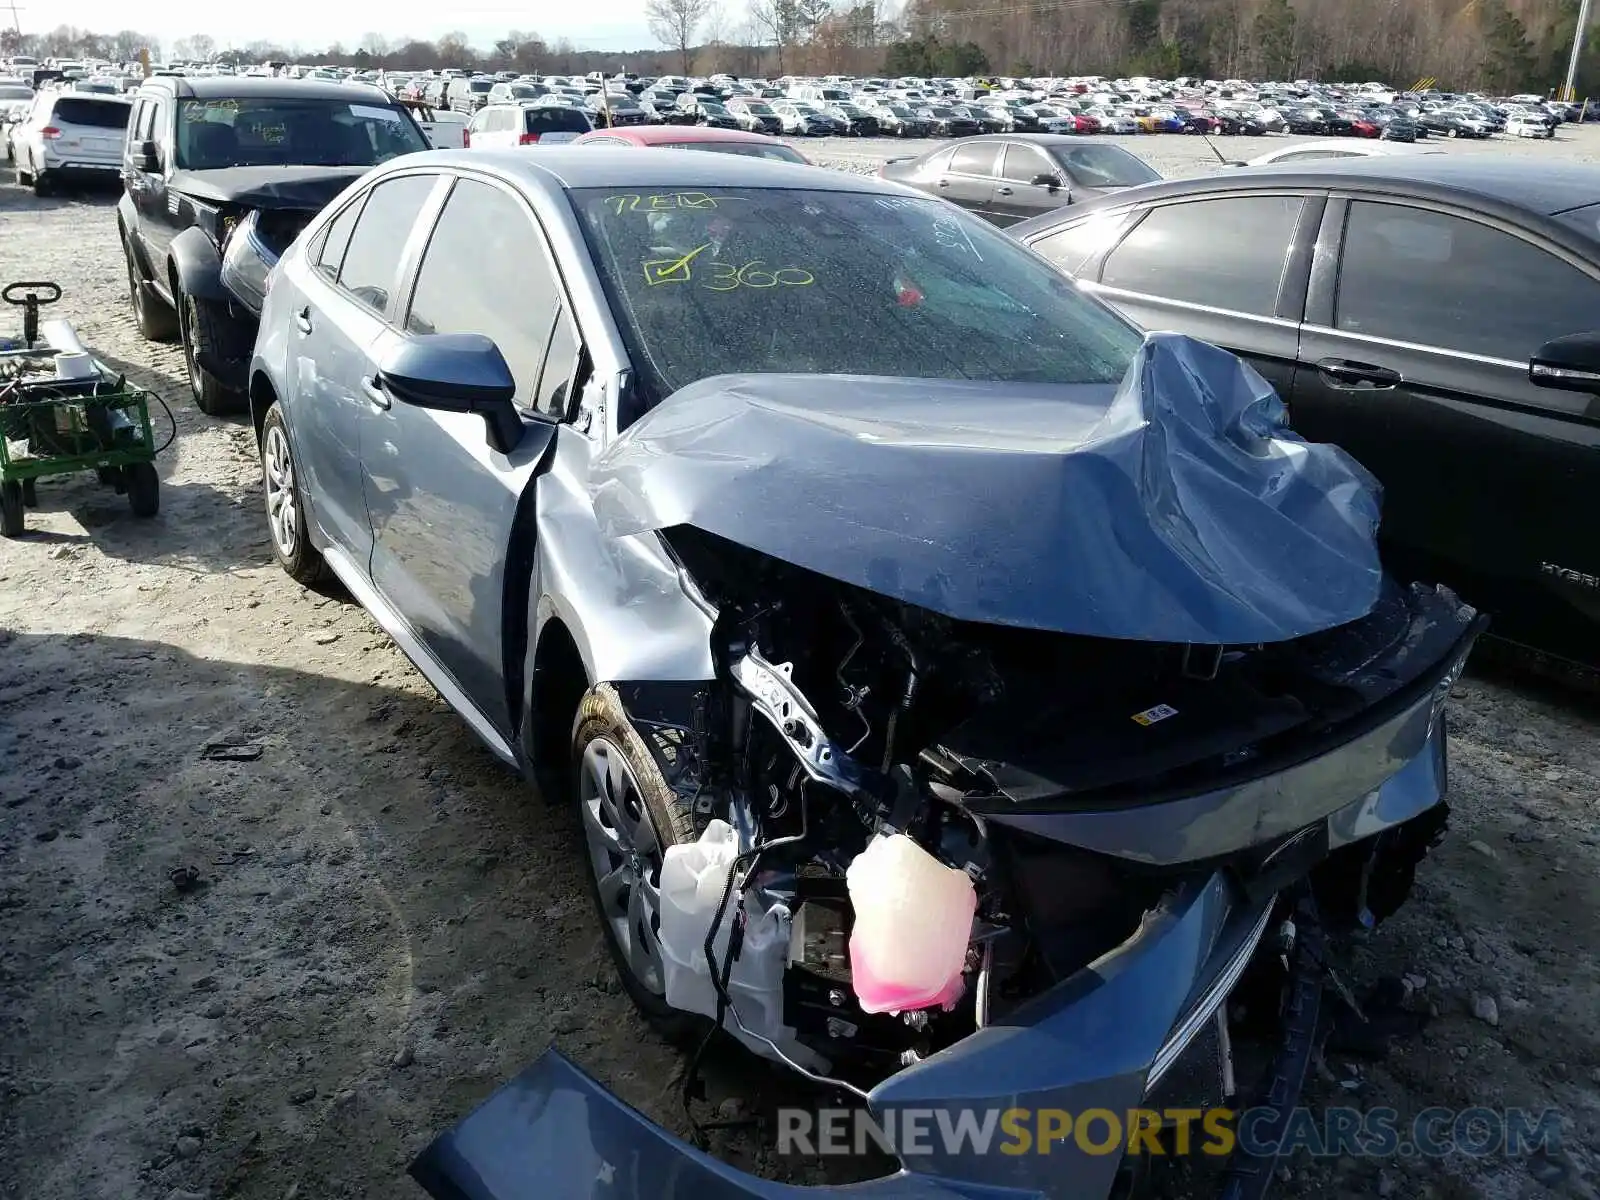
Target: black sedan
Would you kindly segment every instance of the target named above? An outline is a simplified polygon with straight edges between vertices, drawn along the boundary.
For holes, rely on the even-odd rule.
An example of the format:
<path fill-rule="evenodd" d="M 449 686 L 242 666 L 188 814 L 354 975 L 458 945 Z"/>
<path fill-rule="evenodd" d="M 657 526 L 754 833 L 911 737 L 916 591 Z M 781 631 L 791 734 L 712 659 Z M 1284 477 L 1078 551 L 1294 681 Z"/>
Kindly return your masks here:
<path fill-rule="evenodd" d="M 930 105 L 917 110 L 917 117 L 925 123 L 933 135 L 943 137 L 967 137 L 982 132 L 979 123 L 968 114 L 942 105 Z"/>
<path fill-rule="evenodd" d="M 1006 225 L 1074 203 L 1161 179 L 1160 174 L 1142 159 L 1115 145 L 1086 142 L 1078 136 L 1054 134 L 1014 134 L 971 137 L 954 146 L 941 146 L 918 157 L 889 160 L 880 170 L 880 176 L 946 199 L 999 225 Z"/>
<path fill-rule="evenodd" d="M 1583 516 L 1600 480 L 1600 337 L 1593 333 L 1600 295 L 1600 166 L 1476 156 L 1403 155 L 1320 160 L 1155 185 L 1028 222 L 1009 231 L 1147 328 L 1177 330 L 1224 346 L 1249 359 L 1287 401 L 1295 429 L 1311 440 L 1341 444 L 1384 483 L 1383 536 L 1391 565 L 1452 583 L 1467 601 L 1491 611 L 1500 636 L 1600 666 L 1600 535 Z"/>

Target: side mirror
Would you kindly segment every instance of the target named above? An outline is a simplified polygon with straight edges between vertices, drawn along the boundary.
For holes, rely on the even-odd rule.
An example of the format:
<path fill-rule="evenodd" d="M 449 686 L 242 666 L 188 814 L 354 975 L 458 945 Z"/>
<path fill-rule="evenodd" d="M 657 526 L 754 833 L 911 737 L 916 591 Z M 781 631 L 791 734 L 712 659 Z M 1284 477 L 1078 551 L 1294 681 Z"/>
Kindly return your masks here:
<path fill-rule="evenodd" d="M 1529 361 L 1529 379 L 1535 386 L 1587 393 L 1600 393 L 1600 332 L 1588 332 L 1564 336 L 1545 343 Z"/>
<path fill-rule="evenodd" d="M 480 334 L 433 334 L 414 336 L 388 353 L 380 365 L 376 383 L 396 399 L 419 408 L 481 415 L 485 422 L 488 445 L 501 453 L 509 453 L 521 442 L 524 425 L 513 403 L 517 385 L 505 359 L 492 339 Z"/>
<path fill-rule="evenodd" d="M 1033 177 L 1032 184 L 1038 186 L 1044 186 L 1053 191 L 1061 186 L 1061 180 L 1055 173 L 1043 172 Z"/>
<path fill-rule="evenodd" d="M 134 156 L 136 169 L 147 172 L 160 172 L 161 166 L 159 148 L 156 142 L 147 140 L 138 143 Z"/>

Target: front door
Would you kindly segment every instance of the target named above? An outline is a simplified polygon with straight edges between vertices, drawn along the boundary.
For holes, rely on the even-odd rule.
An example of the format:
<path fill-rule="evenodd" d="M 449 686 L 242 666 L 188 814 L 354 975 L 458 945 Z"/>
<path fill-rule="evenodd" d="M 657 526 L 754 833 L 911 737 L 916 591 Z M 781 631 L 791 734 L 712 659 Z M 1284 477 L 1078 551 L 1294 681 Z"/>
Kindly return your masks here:
<path fill-rule="evenodd" d="M 1331 201 L 1321 242 L 1330 256 L 1343 241 L 1337 271 L 1317 269 L 1290 400 L 1295 427 L 1311 438 L 1339 443 L 1384 484 L 1383 537 L 1393 565 L 1401 575 L 1446 581 L 1495 617 L 1497 633 L 1594 658 L 1600 609 L 1600 533 L 1587 518 L 1587 504 L 1600 488 L 1600 403 L 1585 395 L 1537 388 L 1528 381 L 1528 360 L 1543 342 L 1600 324 L 1600 280 L 1553 250 L 1474 215 L 1393 202 Z"/>
<path fill-rule="evenodd" d="M 577 356 L 576 338 L 541 231 L 522 198 L 497 183 L 466 177 L 456 181 L 429 239 L 401 332 L 392 330 L 380 342 L 447 333 L 481 333 L 495 340 L 518 382 L 517 404 L 525 419 L 522 440 L 506 455 L 488 445 L 484 420 L 474 415 L 425 410 L 383 398 L 366 408 L 361 443 L 365 494 L 373 531 L 372 582 L 485 719 L 508 741 L 514 738 L 506 679 L 521 667 L 504 661 L 506 621 L 525 617 L 531 565 L 523 552 L 534 535 L 533 485 L 562 419 Z"/>
<path fill-rule="evenodd" d="M 993 219 L 996 224 L 1004 226 L 1053 210 L 1067 203 L 1071 197 L 1061 168 L 1038 147 L 1021 143 L 1006 143 L 993 199 Z M 1052 176 L 1061 182 L 1056 186 L 1033 182 L 1043 176 Z"/>

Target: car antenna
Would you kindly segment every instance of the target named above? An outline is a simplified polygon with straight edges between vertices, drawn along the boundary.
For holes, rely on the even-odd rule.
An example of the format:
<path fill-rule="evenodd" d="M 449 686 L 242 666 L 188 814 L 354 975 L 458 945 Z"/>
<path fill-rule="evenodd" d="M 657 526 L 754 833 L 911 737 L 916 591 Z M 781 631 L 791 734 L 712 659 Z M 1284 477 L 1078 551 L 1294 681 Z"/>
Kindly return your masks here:
<path fill-rule="evenodd" d="M 1201 135 L 1212 152 L 1221 165 L 1228 166 L 1235 164 L 1226 159 L 1212 141 L 1209 131 L 1202 130 Z"/>

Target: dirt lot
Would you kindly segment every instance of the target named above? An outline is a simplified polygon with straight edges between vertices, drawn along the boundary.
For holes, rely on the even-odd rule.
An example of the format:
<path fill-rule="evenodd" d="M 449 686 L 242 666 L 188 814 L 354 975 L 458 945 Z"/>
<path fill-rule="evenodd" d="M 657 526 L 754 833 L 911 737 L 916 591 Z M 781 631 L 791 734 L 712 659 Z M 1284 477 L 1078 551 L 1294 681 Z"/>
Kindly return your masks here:
<path fill-rule="evenodd" d="M 179 435 L 162 458 L 162 515 L 135 522 L 122 498 L 87 481 L 45 482 L 26 538 L 0 544 L 0 1192 L 33 1200 L 420 1196 L 401 1176 L 410 1155 L 552 1043 L 648 1114 L 682 1130 L 675 1088 L 681 1060 L 638 1021 L 611 979 L 585 893 L 571 821 L 501 770 L 359 608 L 291 584 L 270 559 L 249 430 L 197 414 L 181 381 L 181 354 L 140 340 L 129 319 L 112 207 L 105 198 L 34 199 L 8 182 L 0 190 L 0 279 L 56 278 L 67 291 L 57 308 L 107 360 L 171 404 Z M 1453 837 L 1425 867 L 1417 902 L 1370 942 L 1360 976 L 1410 974 L 1438 1018 L 1383 1062 L 1359 1065 L 1332 1056 L 1314 1084 L 1317 1103 L 1556 1107 L 1565 1115 L 1565 1150 L 1548 1159 L 1297 1163 L 1290 1193 L 1448 1197 L 1594 1196 L 1600 1158 L 1600 822 L 1595 811 L 1600 754 L 1595 706 L 1516 674 L 1477 672 L 1459 686 L 1453 713 Z M 1168 173 L 1207 169 L 1207 152 L 1188 138 L 1140 142 Z M 1503 152 L 1596 156 L 1600 133 L 1589 129 L 1557 145 L 1510 145 Z M 864 169 L 881 147 L 808 146 L 819 159 Z M 230 741 L 261 746 L 257 761 L 213 761 L 205 747 Z M 763 1165 L 759 1138 L 725 1145 L 744 1165 Z M 193 865 L 204 886 L 180 894 L 168 874 Z M 749 1090 L 748 1076 L 723 1073 L 713 1098 Z"/>

